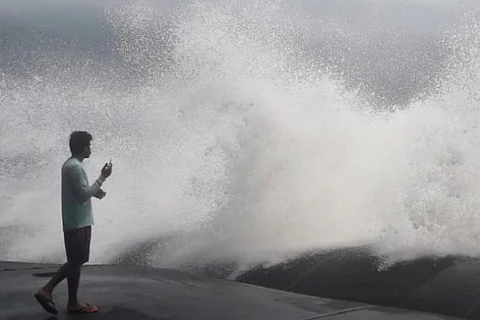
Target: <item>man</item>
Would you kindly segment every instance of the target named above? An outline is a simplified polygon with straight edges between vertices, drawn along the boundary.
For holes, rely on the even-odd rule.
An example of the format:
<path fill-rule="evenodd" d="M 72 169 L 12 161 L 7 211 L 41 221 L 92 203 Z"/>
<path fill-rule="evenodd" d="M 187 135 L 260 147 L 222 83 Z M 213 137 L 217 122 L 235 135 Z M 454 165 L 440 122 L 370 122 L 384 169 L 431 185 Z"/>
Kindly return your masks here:
<path fill-rule="evenodd" d="M 77 296 L 80 277 L 80 271 L 83 264 L 89 261 L 91 231 L 91 227 L 94 223 L 91 201 L 92 196 L 102 200 L 106 194 L 101 188 L 102 184 L 112 174 L 112 165 L 111 161 L 105 164 L 98 179 L 90 186 L 82 163 L 84 159 L 89 158 L 91 153 L 90 146 L 92 136 L 86 131 L 76 131 L 71 134 L 69 144 L 72 156 L 63 163 L 61 174 L 62 178 L 61 191 L 62 221 L 67 262 L 61 266 L 52 279 L 35 293 L 35 298 L 47 312 L 54 314 L 58 313 L 53 300 L 53 289 L 67 277 L 68 289 L 68 304 L 67 311 L 77 313 L 90 313 L 99 311 L 96 306 L 80 302 Z"/>

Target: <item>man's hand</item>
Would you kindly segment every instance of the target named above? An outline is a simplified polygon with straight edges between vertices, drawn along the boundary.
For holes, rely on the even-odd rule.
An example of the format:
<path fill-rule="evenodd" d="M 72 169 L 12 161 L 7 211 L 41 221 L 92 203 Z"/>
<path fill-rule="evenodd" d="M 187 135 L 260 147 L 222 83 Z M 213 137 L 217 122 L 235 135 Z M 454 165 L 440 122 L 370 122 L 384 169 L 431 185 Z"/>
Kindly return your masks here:
<path fill-rule="evenodd" d="M 106 192 L 101 189 L 99 189 L 93 196 L 99 199 L 103 199 L 106 195 Z"/>
<path fill-rule="evenodd" d="M 111 175 L 113 166 L 111 159 L 110 162 L 105 164 L 101 171 L 101 175 L 106 178 L 107 178 Z"/>

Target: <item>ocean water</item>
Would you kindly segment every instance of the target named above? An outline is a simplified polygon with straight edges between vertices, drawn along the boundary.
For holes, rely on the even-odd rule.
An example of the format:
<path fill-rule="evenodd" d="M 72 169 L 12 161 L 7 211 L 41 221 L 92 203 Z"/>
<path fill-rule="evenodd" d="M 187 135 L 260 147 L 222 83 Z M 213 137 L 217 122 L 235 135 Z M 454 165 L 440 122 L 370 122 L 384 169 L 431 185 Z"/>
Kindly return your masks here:
<path fill-rule="evenodd" d="M 374 252 L 392 263 L 425 255 L 480 255 L 480 137 L 479 118 L 480 60 L 479 5 L 465 1 L 268 1 L 252 0 L 87 2 L 46 0 L 33 2 L 2 1 L 0 13 L 0 260 L 61 262 L 64 258 L 60 216 L 60 167 L 68 155 L 68 134 L 75 130 L 88 130 L 94 137 L 92 157 L 84 162 L 91 182 L 99 175 L 103 162 L 113 159 L 114 173 L 104 186 L 107 198 L 93 201 L 95 218 L 91 263 L 106 263 L 144 249 L 142 263 L 178 269 L 187 264 L 199 265 L 232 262 L 244 269 L 259 263 L 275 263 L 307 251 L 353 246 L 370 246 Z"/>

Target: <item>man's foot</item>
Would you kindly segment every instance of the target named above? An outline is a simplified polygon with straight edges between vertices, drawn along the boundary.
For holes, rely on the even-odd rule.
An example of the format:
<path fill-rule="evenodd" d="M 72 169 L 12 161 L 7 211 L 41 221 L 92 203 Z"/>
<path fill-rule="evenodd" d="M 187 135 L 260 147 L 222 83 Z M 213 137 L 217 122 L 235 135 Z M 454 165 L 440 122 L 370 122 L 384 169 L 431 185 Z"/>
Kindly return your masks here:
<path fill-rule="evenodd" d="M 48 291 L 44 288 L 40 288 L 34 295 L 37 300 L 44 309 L 48 312 L 52 314 L 58 314 L 58 312 L 53 301 L 52 297 L 52 293 Z"/>
<path fill-rule="evenodd" d="M 70 313 L 93 313 L 98 312 L 98 308 L 94 305 L 87 303 L 78 303 L 78 304 L 71 306 L 69 305 L 67 308 L 67 312 Z"/>

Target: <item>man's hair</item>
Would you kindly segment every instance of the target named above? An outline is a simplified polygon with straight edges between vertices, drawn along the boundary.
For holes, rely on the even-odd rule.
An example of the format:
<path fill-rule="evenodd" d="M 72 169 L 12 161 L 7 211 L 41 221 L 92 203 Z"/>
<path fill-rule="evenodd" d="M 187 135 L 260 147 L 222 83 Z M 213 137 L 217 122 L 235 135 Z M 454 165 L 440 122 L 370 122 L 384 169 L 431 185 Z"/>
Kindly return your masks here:
<path fill-rule="evenodd" d="M 85 131 L 76 131 L 71 133 L 70 138 L 69 144 L 70 150 L 73 155 L 75 155 L 79 154 L 84 151 L 85 147 L 88 146 L 93 138 L 91 134 Z"/>

